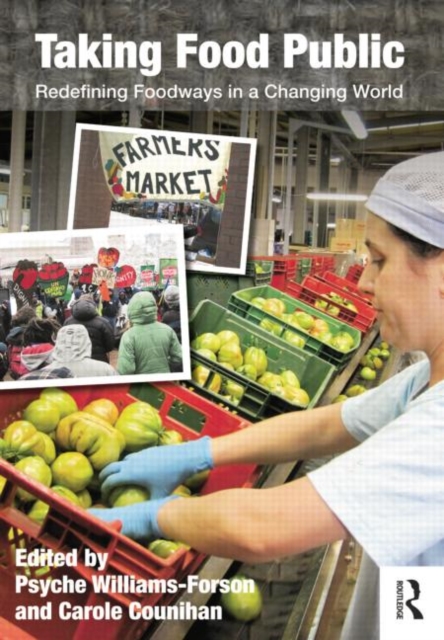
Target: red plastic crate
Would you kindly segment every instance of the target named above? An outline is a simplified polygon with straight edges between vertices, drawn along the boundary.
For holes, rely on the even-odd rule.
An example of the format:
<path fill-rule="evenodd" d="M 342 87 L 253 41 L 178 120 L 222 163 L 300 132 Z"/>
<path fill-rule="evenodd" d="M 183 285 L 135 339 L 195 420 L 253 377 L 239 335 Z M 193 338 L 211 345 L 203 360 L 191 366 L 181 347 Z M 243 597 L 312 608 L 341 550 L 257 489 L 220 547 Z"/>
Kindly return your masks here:
<path fill-rule="evenodd" d="M 168 593 L 166 589 L 147 588 L 147 593 L 130 593 L 125 587 L 122 593 L 97 593 L 93 587 L 93 575 L 99 573 L 84 564 L 85 549 L 108 554 L 104 575 L 117 576 L 117 580 L 164 580 L 181 582 L 186 575 L 194 573 L 205 557 L 193 550 L 181 549 L 167 559 L 162 559 L 120 533 L 113 527 L 90 516 L 88 512 L 66 501 L 42 485 L 31 480 L 6 461 L 0 460 L 0 474 L 8 480 L 0 494 L 0 616 L 26 633 L 39 638 L 56 638 L 60 640 L 89 640 L 96 637 L 102 640 L 131 640 L 140 638 L 151 623 L 147 620 L 131 620 L 127 611 L 133 600 L 144 606 L 169 605 L 177 597 L 178 593 Z M 121 385 L 82 387 L 66 389 L 76 400 L 80 408 L 94 399 L 106 397 L 114 401 L 120 410 L 143 395 L 148 390 L 155 399 L 165 427 L 179 430 L 186 439 L 198 438 L 199 434 L 217 436 L 247 427 L 250 423 L 176 384 L 166 383 L 153 385 Z M 77 565 L 73 567 L 62 566 L 49 568 L 42 576 L 37 567 L 15 567 L 15 548 L 25 548 L 29 551 L 43 547 L 57 552 L 70 553 L 74 551 L 79 555 Z M 27 591 L 16 592 L 16 576 L 19 572 L 31 578 L 50 579 L 52 585 L 57 578 L 83 580 L 87 583 L 86 593 L 51 594 L 44 599 Z M 253 486 L 259 474 L 259 468 L 252 465 L 235 465 L 212 471 L 201 493 L 239 486 Z M 58 609 L 62 601 L 84 608 L 88 605 L 100 607 L 112 606 L 121 607 L 122 619 L 84 620 L 59 620 Z M 26 489 L 50 506 L 50 511 L 41 527 L 14 506 L 14 497 L 19 487 Z M 2 415 L 0 429 L 19 417 L 24 407 L 40 393 L 36 390 L 1 393 Z M 15 610 L 18 605 L 45 605 L 52 606 L 52 620 L 15 621 Z M 196 422 L 196 429 L 188 427 L 185 422 Z"/>
<path fill-rule="evenodd" d="M 359 282 L 359 280 L 363 272 L 364 268 L 362 265 L 356 263 L 350 266 L 346 274 L 346 279 L 351 281 L 355 283 Z"/>
<path fill-rule="evenodd" d="M 362 293 L 362 292 L 355 283 L 345 278 L 339 276 L 333 272 L 327 271 L 322 275 L 322 279 L 343 289 L 346 293 L 350 293 L 355 296 L 363 299 L 368 304 L 372 306 L 371 302 L 371 298 Z"/>
<path fill-rule="evenodd" d="M 311 276 L 306 276 L 301 284 L 291 281 L 287 283 L 287 293 L 316 308 L 316 302 L 323 301 L 329 305 L 334 307 L 338 310 L 334 317 L 358 329 L 365 333 L 374 323 L 376 319 L 376 311 L 360 298 L 350 294 L 344 295 L 344 291 L 338 287 L 330 283 L 325 282 L 318 278 Z M 355 305 L 357 312 L 331 300 L 326 297 L 332 291 L 345 298 Z M 329 313 L 324 309 L 324 313 Z"/>
<path fill-rule="evenodd" d="M 248 260 L 255 261 L 271 261 L 273 264 L 273 274 L 282 273 L 295 273 L 298 256 L 294 254 L 290 254 L 288 255 L 259 256 L 249 257 L 248 256 Z"/>
<path fill-rule="evenodd" d="M 325 272 L 329 270 L 334 269 L 335 262 L 335 258 L 331 256 L 318 255 L 314 255 L 312 260 L 310 274 L 315 275 L 322 276 Z"/>
<path fill-rule="evenodd" d="M 287 255 L 261 256 L 248 257 L 248 260 L 255 261 L 270 261 L 273 265 L 273 270 L 271 280 L 269 285 L 282 291 L 285 291 L 285 285 L 286 281 L 295 278 L 296 274 L 296 269 L 299 256 L 294 254 Z"/>
<path fill-rule="evenodd" d="M 0 618 L 0 638 L 3 640 L 37 640 L 36 638 L 21 630 L 16 626 L 12 624 L 3 618 Z"/>

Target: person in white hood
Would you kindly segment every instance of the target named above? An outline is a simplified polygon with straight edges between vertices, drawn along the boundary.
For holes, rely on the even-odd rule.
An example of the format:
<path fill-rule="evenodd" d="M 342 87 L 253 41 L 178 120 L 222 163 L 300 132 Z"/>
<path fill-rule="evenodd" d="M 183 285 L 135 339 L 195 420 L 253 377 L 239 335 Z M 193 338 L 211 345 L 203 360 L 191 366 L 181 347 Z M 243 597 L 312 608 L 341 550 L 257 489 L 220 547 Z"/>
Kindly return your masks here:
<path fill-rule="evenodd" d="M 33 371 L 20 379 L 30 379 L 66 377 L 80 378 L 86 376 L 90 377 L 101 376 L 114 376 L 118 374 L 110 364 L 91 359 L 91 340 L 86 329 L 82 324 L 62 327 L 57 334 L 55 346 L 46 344 L 38 346 L 44 347 L 42 353 L 32 355 L 35 366 Z M 41 366 L 44 362 L 47 366 Z M 40 356 L 39 362 L 37 356 Z"/>
<path fill-rule="evenodd" d="M 20 380 L 30 380 L 54 378 L 62 378 L 73 377 L 72 373 L 66 366 L 52 366 L 52 359 L 55 347 L 55 342 L 57 333 L 61 326 L 53 320 L 34 317 L 30 320 L 26 326 L 23 333 L 23 348 L 21 352 L 21 362 L 22 368 L 28 372 L 20 376 Z"/>
<path fill-rule="evenodd" d="M 52 356 L 52 366 L 62 367 L 67 367 L 72 372 L 74 377 L 78 377 L 113 376 L 118 374 L 113 367 L 107 363 L 92 359 L 91 357 L 92 349 L 91 341 L 86 328 L 82 325 L 69 325 L 61 328 L 58 333 L 54 350 Z"/>

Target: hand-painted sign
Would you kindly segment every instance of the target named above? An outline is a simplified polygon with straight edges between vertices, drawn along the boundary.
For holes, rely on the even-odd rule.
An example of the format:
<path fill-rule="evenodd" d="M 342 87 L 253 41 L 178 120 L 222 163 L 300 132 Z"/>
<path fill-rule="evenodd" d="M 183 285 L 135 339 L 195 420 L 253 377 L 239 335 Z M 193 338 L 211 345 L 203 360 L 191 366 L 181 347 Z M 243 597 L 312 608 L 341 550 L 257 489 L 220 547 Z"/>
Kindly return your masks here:
<path fill-rule="evenodd" d="M 157 282 L 155 270 L 155 265 L 142 265 L 140 269 L 140 279 L 142 283 L 142 287 L 150 289 L 151 288 L 155 288 Z"/>
<path fill-rule="evenodd" d="M 122 288 L 133 285 L 136 281 L 136 272 L 134 268 L 130 265 L 122 265 L 121 267 L 117 267 L 115 271 L 115 288 Z"/>
<path fill-rule="evenodd" d="M 112 269 L 117 265 L 120 255 L 119 249 L 113 248 L 107 248 L 101 247 L 98 252 L 98 263 L 100 267 L 106 267 Z"/>
<path fill-rule="evenodd" d="M 228 185 L 228 170 L 231 152 L 231 143 L 215 136 L 144 130 L 136 133 L 100 131 L 101 154 L 106 180 L 114 199 L 118 201 L 145 196 L 155 200 L 185 199 L 191 201 L 206 199 L 222 207 Z"/>
<path fill-rule="evenodd" d="M 62 262 L 50 262 L 42 265 L 42 266 L 38 272 L 38 284 L 47 296 L 56 298 L 63 297 L 65 294 L 68 286 L 69 274 L 65 266 Z"/>
<path fill-rule="evenodd" d="M 177 259 L 170 258 L 172 259 L 160 259 L 159 264 L 160 278 L 160 282 L 161 286 L 172 285 L 178 285 L 178 270 Z"/>
<path fill-rule="evenodd" d="M 92 278 L 92 284 L 96 284 L 100 287 L 104 282 L 108 289 L 113 289 L 115 285 L 115 280 L 116 276 L 114 272 L 107 268 L 98 266 L 94 268 Z"/>
<path fill-rule="evenodd" d="M 82 267 L 81 272 L 79 279 L 78 286 L 82 291 L 84 293 L 94 293 L 97 289 L 97 284 L 92 283 L 94 269 L 98 266 L 95 262 L 91 264 L 87 264 Z"/>
<path fill-rule="evenodd" d="M 17 307 L 20 308 L 29 305 L 32 297 L 32 294 L 35 290 L 37 285 L 38 271 L 38 265 L 33 261 L 25 259 L 23 260 L 19 260 L 13 272 L 12 281 L 13 281 L 12 290 L 17 302 Z"/>

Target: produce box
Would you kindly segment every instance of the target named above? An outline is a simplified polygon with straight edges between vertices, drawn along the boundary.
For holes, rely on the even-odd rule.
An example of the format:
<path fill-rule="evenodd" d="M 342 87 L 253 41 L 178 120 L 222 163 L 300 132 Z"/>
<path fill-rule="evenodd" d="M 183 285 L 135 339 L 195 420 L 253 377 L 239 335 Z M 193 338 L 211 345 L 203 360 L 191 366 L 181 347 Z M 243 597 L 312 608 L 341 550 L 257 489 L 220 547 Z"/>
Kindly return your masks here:
<path fill-rule="evenodd" d="M 308 305 L 301 301 L 270 286 L 256 287 L 236 292 L 231 296 L 228 305 L 228 310 L 258 326 L 265 318 L 277 328 L 276 334 L 279 338 L 284 335 L 286 331 L 290 331 L 302 337 L 306 341 L 302 348 L 339 368 L 343 367 L 350 359 L 360 344 L 362 335 L 360 331 Z M 272 314 L 263 310 L 251 302 L 255 297 L 270 298 L 278 298 L 284 302 L 288 313 L 292 313 L 297 310 L 305 311 L 315 318 L 322 319 L 327 325 L 329 331 L 333 335 L 343 332 L 348 333 L 353 340 L 353 347 L 347 351 L 343 352 L 318 338 Z"/>
<path fill-rule="evenodd" d="M 332 283 L 328 283 L 320 279 L 313 276 L 306 276 L 300 284 L 298 283 L 289 281 L 287 284 L 287 292 L 302 301 L 308 304 L 314 308 L 324 304 L 326 308 L 331 308 L 331 315 L 365 333 L 373 325 L 376 320 L 376 311 L 361 298 L 347 292 L 346 295 L 343 289 Z M 345 303 L 339 302 L 330 297 L 331 294 L 339 296 Z M 352 304 L 354 308 L 346 306 L 346 304 Z M 330 314 L 329 310 L 325 313 Z"/>
<path fill-rule="evenodd" d="M 187 283 L 187 291 L 188 309 L 190 313 L 196 308 L 201 301 L 208 299 L 223 306 L 227 304 L 230 297 L 234 292 L 244 288 L 266 285 L 270 283 L 272 276 L 271 268 L 267 271 L 257 273 L 251 266 L 245 275 L 225 275 L 187 272 L 186 285 Z"/>
<path fill-rule="evenodd" d="M 272 274 L 270 280 L 267 282 L 258 282 L 254 285 L 250 286 L 258 286 L 261 284 L 270 284 L 274 287 L 283 290 L 287 279 L 293 279 L 296 275 L 296 266 L 299 259 L 296 255 L 292 254 L 293 255 L 284 255 L 261 257 L 250 258 L 250 260 L 259 261 L 268 261 L 271 266 L 271 270 Z"/>
<path fill-rule="evenodd" d="M 7 481 L 0 493 L 0 616 L 35 638 L 56 638 L 60 640 L 89 640 L 96 637 L 102 640 L 133 640 L 141 637 L 151 622 L 129 618 L 129 609 L 132 602 L 142 607 L 171 604 L 178 593 L 168 593 L 168 589 L 154 586 L 161 580 L 182 581 L 185 576 L 196 571 L 205 557 L 192 550 L 182 548 L 167 559 L 160 558 L 141 545 L 120 534 L 117 527 L 103 523 L 42 485 L 28 478 L 8 462 L 0 459 L 0 473 Z M 120 410 L 135 400 L 149 397 L 158 408 L 166 428 L 179 430 L 187 440 L 203 435 L 222 435 L 246 427 L 249 423 L 178 385 L 166 384 L 120 385 L 80 387 L 67 389 L 81 407 L 93 400 L 105 397 L 115 402 Z M 212 471 L 201 493 L 238 486 L 252 486 L 257 480 L 259 469 L 252 465 L 234 465 Z M 0 426 L 2 430 L 13 420 L 21 418 L 24 407 L 38 396 L 39 391 L 31 390 L 2 393 L 2 416 Z M 16 566 L 15 549 L 25 549 L 30 552 L 42 549 L 60 553 L 74 566 L 62 566 L 60 561 L 50 566 L 34 567 L 29 563 L 21 568 Z M 83 593 L 78 587 L 73 594 L 66 585 L 61 593 L 51 593 L 44 598 L 37 594 L 31 594 L 27 588 L 17 589 L 16 579 L 19 575 L 25 578 L 38 578 L 50 586 L 60 584 L 55 580 L 65 580 L 77 585 L 83 580 L 86 586 Z M 50 506 L 49 512 L 42 525 L 37 524 L 16 507 L 15 499 L 18 489 L 25 489 Z M 51 619 L 15 620 L 16 606 L 35 606 L 52 608 Z M 146 585 L 145 593 L 133 593 L 128 586 L 100 590 L 94 582 L 99 574 L 119 584 L 137 581 L 139 585 Z M 87 564 L 92 553 L 101 554 L 106 560 L 105 570 L 100 572 Z M 76 611 L 84 615 L 87 606 L 95 607 L 95 619 L 80 619 L 74 615 Z M 59 606 L 64 602 L 73 615 L 60 621 Z M 113 620 L 108 608 L 120 608 L 122 616 Z"/>
<path fill-rule="evenodd" d="M 346 274 L 346 279 L 351 281 L 355 283 L 359 282 L 359 280 L 363 272 L 364 268 L 362 265 L 356 263 L 350 266 Z"/>
<path fill-rule="evenodd" d="M 368 304 L 372 307 L 370 296 L 365 295 L 358 287 L 355 283 L 345 278 L 340 277 L 335 273 L 331 271 L 327 271 L 321 276 L 321 279 L 334 285 L 344 290 L 345 293 L 350 293 L 354 296 L 361 298 Z"/>
<path fill-rule="evenodd" d="M 204 301 L 198 307 L 190 319 L 190 341 L 207 332 L 217 333 L 224 330 L 234 331 L 239 338 L 243 354 L 248 347 L 257 347 L 264 350 L 268 361 L 267 371 L 277 374 L 285 370 L 291 370 L 299 380 L 301 388 L 307 392 L 310 399 L 308 408 L 316 405 L 335 372 L 334 366 L 315 356 L 295 347 L 226 309 L 209 301 Z M 254 421 L 282 413 L 307 408 L 291 402 L 238 372 L 228 369 L 221 364 L 201 355 L 192 347 L 191 352 L 192 369 L 201 364 L 212 372 L 203 385 L 199 385 L 194 381 L 190 384 L 199 392 L 215 401 L 223 404 Z M 229 395 L 222 392 L 215 393 L 215 375 L 238 385 L 245 390 L 236 403 L 229 399 Z"/>
<path fill-rule="evenodd" d="M 313 275 L 323 276 L 326 271 L 334 269 L 335 264 L 335 260 L 334 256 L 328 255 L 317 255 L 313 256 L 310 273 Z"/>
<path fill-rule="evenodd" d="M 271 281 L 273 270 L 273 263 L 272 259 L 267 257 L 261 258 L 252 257 L 247 259 L 246 270 L 245 275 L 249 277 L 255 277 L 257 285 L 262 283 L 267 284 Z"/>
<path fill-rule="evenodd" d="M 299 257 L 297 265 L 297 272 L 294 278 L 287 278 L 286 280 L 296 280 L 297 282 L 301 282 L 305 276 L 311 272 L 312 266 L 312 258 L 304 257 Z M 285 282 L 283 287 L 276 287 L 285 292 L 286 288 L 286 281 Z"/>

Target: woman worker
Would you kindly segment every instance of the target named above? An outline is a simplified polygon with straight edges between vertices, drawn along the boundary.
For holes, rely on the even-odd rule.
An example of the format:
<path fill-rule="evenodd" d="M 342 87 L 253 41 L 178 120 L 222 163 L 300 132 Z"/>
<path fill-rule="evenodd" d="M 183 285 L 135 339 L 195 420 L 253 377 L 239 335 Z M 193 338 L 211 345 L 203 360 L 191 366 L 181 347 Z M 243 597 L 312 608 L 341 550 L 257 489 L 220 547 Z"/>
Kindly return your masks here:
<path fill-rule="evenodd" d="M 256 563 L 299 552 L 353 535 L 367 552 L 342 636 L 351 640 L 378 638 L 377 588 L 380 565 L 444 565 L 444 230 L 444 151 L 412 159 L 395 166 L 378 182 L 369 199 L 366 243 L 370 256 L 358 286 L 371 297 L 378 314 L 382 338 L 401 351 L 420 350 L 428 356 L 372 390 L 338 404 L 273 417 L 234 434 L 211 439 L 204 437 L 190 443 L 144 450 L 106 468 L 100 473 L 105 496 L 118 484 L 132 483 L 147 486 L 152 492 L 152 501 L 127 507 L 92 512 L 101 519 L 122 521 L 123 532 L 137 539 L 160 537 L 182 540 L 202 552 Z M 302 478 L 271 489 L 237 488 L 186 501 L 168 494 L 191 473 L 230 463 L 274 464 L 295 459 L 309 459 L 338 453 L 342 454 Z"/>

